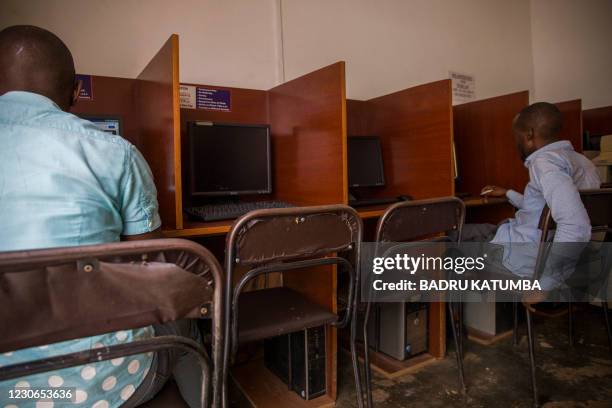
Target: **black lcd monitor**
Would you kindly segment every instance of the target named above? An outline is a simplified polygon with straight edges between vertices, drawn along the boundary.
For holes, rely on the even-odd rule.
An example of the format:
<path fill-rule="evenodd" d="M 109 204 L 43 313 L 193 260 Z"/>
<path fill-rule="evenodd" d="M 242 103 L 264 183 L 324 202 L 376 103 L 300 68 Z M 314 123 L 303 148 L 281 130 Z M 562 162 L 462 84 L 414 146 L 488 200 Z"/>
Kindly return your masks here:
<path fill-rule="evenodd" d="M 350 136 L 348 139 L 348 169 L 349 187 L 372 187 L 385 185 L 384 169 L 380 139 L 378 137 Z"/>
<path fill-rule="evenodd" d="M 225 196 L 251 194 L 268 194 L 272 192 L 271 171 L 271 152 L 269 126 L 265 125 L 250 125 L 226 124 L 207 122 L 190 122 L 188 126 L 189 134 L 190 188 L 191 196 Z"/>

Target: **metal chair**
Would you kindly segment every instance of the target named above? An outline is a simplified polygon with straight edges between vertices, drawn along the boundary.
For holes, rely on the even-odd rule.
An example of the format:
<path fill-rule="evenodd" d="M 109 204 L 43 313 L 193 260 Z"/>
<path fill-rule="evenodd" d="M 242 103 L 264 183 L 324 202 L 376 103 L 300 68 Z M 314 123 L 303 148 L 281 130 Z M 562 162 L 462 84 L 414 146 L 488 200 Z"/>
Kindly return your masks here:
<path fill-rule="evenodd" d="M 300 330 L 327 324 L 341 328 L 351 324 L 351 353 L 357 391 L 358 406 L 363 407 L 360 373 L 355 344 L 356 331 L 355 304 L 358 300 L 359 280 L 358 269 L 362 236 L 362 221 L 354 209 L 344 205 L 330 205 L 253 211 L 238 219 L 227 236 L 226 247 L 226 266 L 225 309 L 228 317 L 225 329 L 224 371 L 224 389 L 227 389 L 229 367 L 235 356 L 239 343 L 263 339 Z M 243 294 L 244 286 L 255 277 L 272 272 L 309 273 L 304 269 L 322 265 L 337 265 L 344 268 L 350 277 L 349 300 L 343 318 L 306 298 L 298 292 L 285 287 L 252 291 Z M 235 268 L 245 267 L 249 270 L 234 283 Z"/>
<path fill-rule="evenodd" d="M 593 233 L 604 232 L 604 242 L 612 242 L 612 189 L 580 190 L 580 195 L 590 220 Z M 552 217 L 552 213 L 547 205 L 542 211 L 538 227 L 542 231 L 535 269 L 534 279 L 539 280 L 544 270 L 549 253 L 553 236 L 556 225 Z M 525 306 L 530 366 L 530 370 L 534 407 L 539 405 L 539 396 L 537 387 L 533 328 L 532 315 L 530 309 Z M 603 297 L 602 306 L 610 350 L 612 351 L 612 338 L 607 301 L 606 290 Z M 571 299 L 568 303 L 568 330 L 569 344 L 573 344 L 573 310 Z M 513 338 L 515 346 L 518 342 L 518 320 L 517 309 L 515 306 L 514 311 Z"/>
<path fill-rule="evenodd" d="M 376 229 L 376 243 L 383 243 L 388 242 L 443 241 L 460 243 L 462 230 L 465 218 L 465 206 L 462 200 L 452 197 L 445 197 L 433 199 L 401 202 L 390 206 L 379 220 Z M 463 347 L 462 310 L 460 302 L 457 312 L 459 324 L 454 320 L 455 313 L 452 301 L 448 303 L 448 310 L 452 320 L 451 326 L 456 350 L 459 380 L 462 391 L 465 392 L 465 386 L 463 368 Z M 369 387 L 371 375 L 369 362 L 368 325 L 370 311 L 372 302 L 367 302 L 364 320 L 363 332 L 365 355 L 366 379 L 366 389 L 368 401 L 372 405 L 372 395 Z"/>
<path fill-rule="evenodd" d="M 214 256 L 202 246 L 189 241 L 174 239 L 159 239 L 76 247 L 0 253 L 0 286 L 3 296 L 3 306 L 0 310 L 0 352 L 50 344 L 62 341 L 163 323 L 185 318 L 196 319 L 212 319 L 212 366 L 205 348 L 192 340 L 178 336 L 164 336 L 112 346 L 92 349 L 0 368 L 0 381 L 106 360 L 170 348 L 176 348 L 192 353 L 202 367 L 202 384 L 201 407 L 209 407 L 212 381 L 212 406 L 219 406 L 223 341 L 222 269 Z M 178 405 L 184 401 L 174 398 Z"/>

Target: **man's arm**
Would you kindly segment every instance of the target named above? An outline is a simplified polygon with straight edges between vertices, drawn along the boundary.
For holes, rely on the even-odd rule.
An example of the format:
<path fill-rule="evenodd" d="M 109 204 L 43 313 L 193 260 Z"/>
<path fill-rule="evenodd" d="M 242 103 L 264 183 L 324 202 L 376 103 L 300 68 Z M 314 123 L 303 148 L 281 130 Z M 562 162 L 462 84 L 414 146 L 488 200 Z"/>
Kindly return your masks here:
<path fill-rule="evenodd" d="M 158 209 L 157 193 L 150 168 L 141 154 L 135 147 L 130 145 L 130 149 L 128 153 L 128 158 L 122 191 L 121 204 L 121 214 L 123 222 L 123 230 L 121 234 L 121 239 L 125 241 L 157 238 L 161 237 L 160 229 L 161 225 Z"/>
<path fill-rule="evenodd" d="M 492 185 L 486 185 L 481 191 L 481 195 L 488 197 L 506 197 L 513 206 L 521 210 L 523 203 L 523 195 L 513 190 L 500 187 Z"/>

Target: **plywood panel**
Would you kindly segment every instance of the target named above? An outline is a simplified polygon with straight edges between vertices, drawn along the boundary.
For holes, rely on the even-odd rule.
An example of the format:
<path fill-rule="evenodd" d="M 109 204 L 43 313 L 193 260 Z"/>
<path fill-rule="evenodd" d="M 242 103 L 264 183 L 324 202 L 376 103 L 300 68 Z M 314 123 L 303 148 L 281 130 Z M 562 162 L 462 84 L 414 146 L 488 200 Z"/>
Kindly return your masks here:
<path fill-rule="evenodd" d="M 522 192 L 528 180 L 528 173 L 517 150 L 512 130 L 512 120 L 529 102 L 528 90 L 511 94 L 454 106 L 454 136 L 457 152 L 459 171 L 459 179 L 457 186 L 457 193 L 468 193 L 473 196 L 477 196 L 485 185 L 492 184 L 514 189 Z"/>
<path fill-rule="evenodd" d="M 346 103 L 347 109 L 347 132 L 348 136 L 371 136 L 371 131 L 372 109 L 371 104 L 366 101 L 353 100 L 347 99 Z"/>
<path fill-rule="evenodd" d="M 71 108 L 71 112 L 77 115 L 105 115 L 118 116 L 121 118 L 123 127 L 122 132 L 122 136 L 134 144 L 139 145 L 139 122 L 137 106 L 135 106 L 135 87 L 136 81 L 133 79 L 119 78 L 102 76 L 92 76 L 92 80 L 93 100 L 87 100 L 80 99 L 75 106 Z"/>
<path fill-rule="evenodd" d="M 583 149 L 582 142 L 582 104 L 580 99 L 568 101 L 560 102 L 555 104 L 561 112 L 563 116 L 563 123 L 560 138 L 571 142 L 575 150 L 581 153 Z"/>
<path fill-rule="evenodd" d="M 592 135 L 598 136 L 612 134 L 612 106 L 605 107 L 595 108 L 583 111 L 583 127 L 584 131 L 587 131 Z"/>
<path fill-rule="evenodd" d="M 157 53 L 138 77 L 136 104 L 140 112 L 141 128 L 140 138 L 138 146 L 151 167 L 157 188 L 163 229 L 182 229 L 182 202 L 180 134 L 179 89 L 179 73 L 178 36 L 174 33 Z"/>
<path fill-rule="evenodd" d="M 339 62 L 278 86 L 268 91 L 269 103 L 269 114 L 274 152 L 274 191 L 279 199 L 298 204 L 306 205 L 347 203 L 346 148 L 345 70 L 344 62 Z"/>
<path fill-rule="evenodd" d="M 411 195 L 414 199 L 448 196 L 453 194 L 454 183 L 452 175 L 452 126 L 451 84 L 449 79 L 414 87 L 388 95 L 369 100 L 371 116 L 370 134 L 379 136 L 381 140 L 385 170 L 386 185 L 384 189 L 373 191 L 373 195 L 386 196 Z"/>

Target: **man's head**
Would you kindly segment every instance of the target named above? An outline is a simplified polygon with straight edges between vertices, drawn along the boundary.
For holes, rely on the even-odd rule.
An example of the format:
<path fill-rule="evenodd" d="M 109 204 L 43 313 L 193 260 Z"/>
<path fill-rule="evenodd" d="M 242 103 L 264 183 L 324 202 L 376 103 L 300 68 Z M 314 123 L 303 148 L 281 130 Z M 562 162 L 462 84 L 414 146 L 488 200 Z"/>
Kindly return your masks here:
<path fill-rule="evenodd" d="M 558 108 L 553 104 L 545 102 L 539 102 L 531 105 L 523 109 L 513 120 L 513 131 L 521 157 L 524 160 L 532 153 L 544 146 L 558 140 L 559 135 L 562 125 L 562 115 Z"/>
<path fill-rule="evenodd" d="M 6 28 L 0 31 L 0 95 L 10 91 L 26 91 L 36 93 L 47 97 L 54 101 L 62 110 L 68 110 L 74 103 L 78 95 L 79 88 L 75 80 L 75 70 L 72 55 L 64 43 L 53 33 L 38 27 L 21 25 Z"/>

